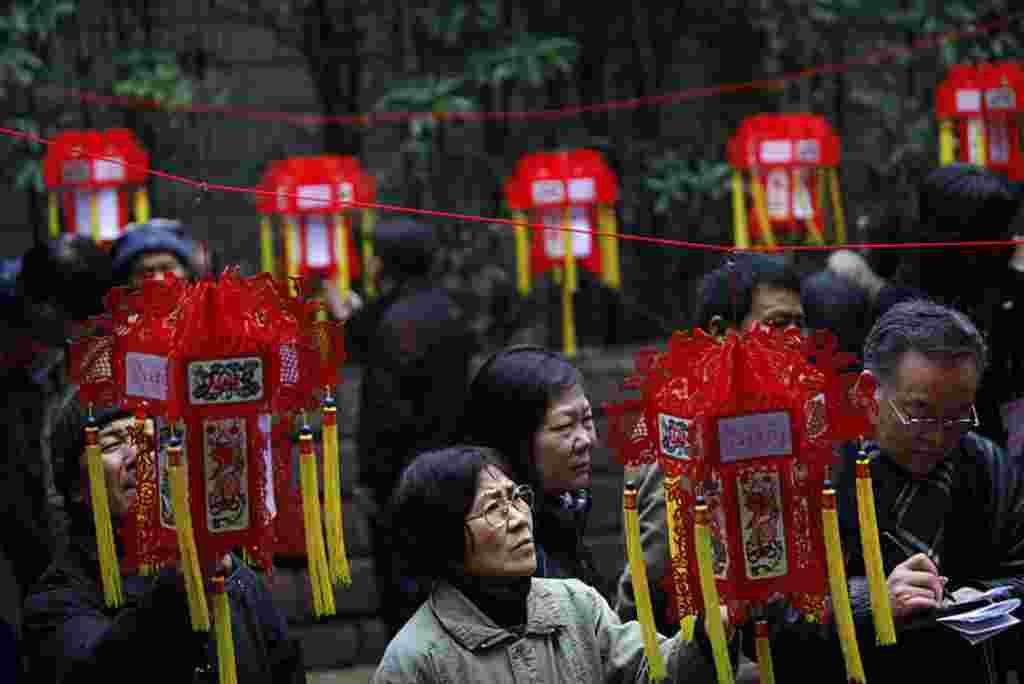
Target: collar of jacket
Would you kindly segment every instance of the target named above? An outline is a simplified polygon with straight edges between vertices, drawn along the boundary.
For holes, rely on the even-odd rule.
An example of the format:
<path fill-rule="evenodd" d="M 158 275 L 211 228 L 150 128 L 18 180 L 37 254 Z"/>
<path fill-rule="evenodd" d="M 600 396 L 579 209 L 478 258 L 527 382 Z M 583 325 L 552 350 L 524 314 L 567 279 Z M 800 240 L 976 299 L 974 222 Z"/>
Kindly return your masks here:
<path fill-rule="evenodd" d="M 518 640 L 521 635 L 497 625 L 449 582 L 440 581 L 429 599 L 432 610 L 444 629 L 463 647 L 471 651 L 492 647 L 506 641 Z M 523 635 L 545 635 L 567 626 L 568 622 L 561 606 L 554 598 L 551 590 L 535 579 L 527 597 L 527 622 Z"/>

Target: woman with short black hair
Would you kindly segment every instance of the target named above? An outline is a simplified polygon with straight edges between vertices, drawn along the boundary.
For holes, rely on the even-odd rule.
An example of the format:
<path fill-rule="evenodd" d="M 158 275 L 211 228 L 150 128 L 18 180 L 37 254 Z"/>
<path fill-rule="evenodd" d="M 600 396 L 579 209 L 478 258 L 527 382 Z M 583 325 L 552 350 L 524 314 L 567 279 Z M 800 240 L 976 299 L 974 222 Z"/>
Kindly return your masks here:
<path fill-rule="evenodd" d="M 576 580 L 532 578 L 537 562 L 533 531 L 532 489 L 509 478 L 511 470 L 494 450 L 472 446 L 457 446 L 422 454 L 404 471 L 395 495 L 393 512 L 401 530 L 399 554 L 405 560 L 405 569 L 431 584 L 431 594 L 389 645 L 374 676 L 374 684 L 457 682 L 579 682 L 647 681 L 646 661 L 639 622 L 622 624 L 598 591 Z M 700 625 L 693 641 L 658 637 L 670 681 L 713 682 L 716 678 L 708 641 Z"/>

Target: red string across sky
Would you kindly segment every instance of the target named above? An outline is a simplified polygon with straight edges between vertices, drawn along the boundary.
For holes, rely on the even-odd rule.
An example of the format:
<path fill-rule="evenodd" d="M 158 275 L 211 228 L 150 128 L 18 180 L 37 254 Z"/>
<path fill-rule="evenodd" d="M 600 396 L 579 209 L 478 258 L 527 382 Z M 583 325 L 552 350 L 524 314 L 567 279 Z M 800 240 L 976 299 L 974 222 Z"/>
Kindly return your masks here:
<path fill-rule="evenodd" d="M 1024 12 L 1016 12 L 975 27 L 927 35 L 904 47 L 879 49 L 846 61 L 812 67 L 771 78 L 728 84 L 697 87 L 655 95 L 541 110 L 472 112 L 376 112 L 338 116 L 261 110 L 247 107 L 196 103 L 175 105 L 149 99 L 109 95 L 79 89 L 50 87 L 38 91 L 43 95 L 50 94 L 94 105 L 163 111 L 173 113 L 217 114 L 231 118 L 290 123 L 307 126 L 347 125 L 368 127 L 386 123 L 400 123 L 426 118 L 442 121 L 529 120 L 555 120 L 589 114 L 675 104 L 713 96 L 756 90 L 777 89 L 788 83 L 822 75 L 846 73 L 857 66 L 882 64 L 933 48 L 945 42 L 1006 31 L 1013 22 L 1024 17 Z"/>

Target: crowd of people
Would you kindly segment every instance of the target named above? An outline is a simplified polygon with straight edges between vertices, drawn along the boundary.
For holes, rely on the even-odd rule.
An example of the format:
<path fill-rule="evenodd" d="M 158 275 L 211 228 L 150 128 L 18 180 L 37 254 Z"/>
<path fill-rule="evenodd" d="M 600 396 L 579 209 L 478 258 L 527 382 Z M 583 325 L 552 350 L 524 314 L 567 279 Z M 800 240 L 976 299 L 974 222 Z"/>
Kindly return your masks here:
<path fill-rule="evenodd" d="M 433 275 L 437 239 L 429 224 L 403 219 L 378 225 L 369 269 L 382 291 L 372 302 L 324 291 L 335 317 L 344 321 L 350 358 L 363 366 L 358 432 L 359 489 L 368 508 L 382 617 L 393 637 L 375 674 L 375 682 L 519 681 L 645 681 L 648 665 L 628 566 L 598 568 L 585 541 L 587 521 L 592 501 L 592 467 L 600 438 L 584 375 L 568 358 L 542 346 L 518 345 L 489 354 L 471 376 L 471 360 L 480 350 L 463 313 Z M 1024 355 L 1013 342 L 1023 268 L 1012 247 L 959 251 L 921 249 L 887 269 L 871 255 L 840 249 L 809 274 L 787 257 L 739 252 L 699 279 L 693 324 L 720 334 L 753 326 L 831 330 L 874 390 L 873 439 L 866 444 L 875 490 L 883 562 L 900 639 L 896 647 L 876 646 L 859 533 L 851 445 L 839 447 L 833 474 L 854 619 L 869 681 L 888 681 L 907 671 L 934 678 L 956 670 L 972 681 L 996 681 L 1023 667 L 1018 629 L 972 647 L 955 634 L 916 619 L 946 604 L 1001 586 L 1024 599 L 1024 483 L 1020 462 L 1024 436 Z M 203 253 L 178 222 L 155 220 L 132 228 L 107 250 L 75 236 L 37 246 L 1 272 L 0 302 L 6 333 L 0 361 L 8 408 L 0 423 L 8 447 L 2 479 L 7 526 L 0 545 L 0 681 L 116 681 L 125 673 L 164 662 L 176 681 L 215 681 L 219 663 L 209 637 L 192 632 L 181 574 L 175 566 L 150 577 L 125 577 L 126 604 L 114 610 L 104 605 L 83 464 L 85 415 L 63 365 L 66 343 L 102 306 L 110 286 L 137 287 L 146 276 L 203 277 Z M 932 171 L 922 183 L 915 223 L 924 241 L 987 241 L 1013 238 L 1022 193 L 999 176 L 974 166 L 954 165 Z M 717 682 L 712 648 L 703 623 L 685 639 L 663 580 L 670 571 L 663 475 L 656 465 L 636 471 L 641 544 L 651 583 L 659 646 L 671 681 Z M 232 607 L 239 682 L 303 682 L 303 654 L 258 574 L 233 554 L 219 560 Z M 835 625 L 809 622 L 781 597 L 761 608 L 768 622 L 777 678 L 847 681 Z M 95 414 L 114 521 L 132 509 L 136 450 L 124 433 L 131 416 L 113 407 Z M 731 658 L 755 657 L 751 621 L 722 607 Z"/>

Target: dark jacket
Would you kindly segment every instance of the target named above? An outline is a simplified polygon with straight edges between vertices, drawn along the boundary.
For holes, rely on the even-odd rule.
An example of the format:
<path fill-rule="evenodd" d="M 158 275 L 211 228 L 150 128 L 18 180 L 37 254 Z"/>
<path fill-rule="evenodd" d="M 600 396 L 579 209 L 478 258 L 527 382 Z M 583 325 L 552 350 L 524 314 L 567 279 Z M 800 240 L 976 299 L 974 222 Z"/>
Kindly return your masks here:
<path fill-rule="evenodd" d="M 561 579 L 578 579 L 595 588 L 607 597 L 608 591 L 605 579 L 597 572 L 591 551 L 584 541 L 584 535 L 589 508 L 589 501 L 578 510 L 573 510 L 552 497 L 545 497 L 537 507 L 534 517 L 535 546 L 537 555 L 537 570 L 534 577 Z"/>
<path fill-rule="evenodd" d="M 1024 597 L 1024 482 L 1018 468 L 1011 464 L 1005 452 L 989 440 L 969 432 L 952 458 L 949 497 L 923 498 L 921 509 L 908 518 L 908 499 L 917 499 L 914 479 L 882 453 L 871 464 L 885 574 L 916 551 L 906 539 L 920 539 L 938 561 L 939 573 L 948 577 L 947 594 L 964 586 L 985 589 L 1008 585 L 1017 596 Z M 854 452 L 845 452 L 837 476 L 837 499 L 843 544 L 858 639 L 868 682 L 886 682 L 912 673 L 918 681 L 944 681 L 955 671 L 967 682 L 997 681 L 988 676 L 992 670 L 1020 665 L 1006 658 L 1021 659 L 1020 631 L 1014 629 L 974 647 L 954 631 L 922 616 L 897 629 L 897 646 L 884 648 L 876 646 L 858 527 L 855 494 Z M 772 652 L 778 681 L 801 681 L 811 672 L 817 682 L 846 682 L 843 661 L 833 625 L 819 626 L 799 620 L 795 613 L 779 603 L 772 607 Z M 904 530 L 912 526 L 918 531 L 912 538 Z"/>
<path fill-rule="evenodd" d="M 350 357 L 363 365 L 359 421 L 357 442 L 361 483 L 374 491 L 379 504 L 385 503 L 402 470 L 418 452 L 445 445 L 454 437 L 458 413 L 453 407 L 462 407 L 468 382 L 469 362 L 474 349 L 470 332 L 457 305 L 441 288 L 433 287 L 424 278 L 406 281 L 366 307 L 346 325 Z"/>
<path fill-rule="evenodd" d="M 24 609 L 24 646 L 29 659 L 30 680 L 48 684 L 66 684 L 154 679 L 182 683 L 217 682 L 216 651 L 212 633 L 197 633 L 192 630 L 183 581 L 175 568 L 167 568 L 154 577 L 124 576 L 125 605 L 115 610 L 105 607 L 93 534 L 75 534 L 67 548 L 30 593 Z M 231 609 L 238 681 L 255 684 L 298 684 L 305 681 L 300 645 L 289 636 L 286 621 L 274 607 L 269 594 L 258 575 L 235 558 L 234 571 L 225 584 Z"/>

